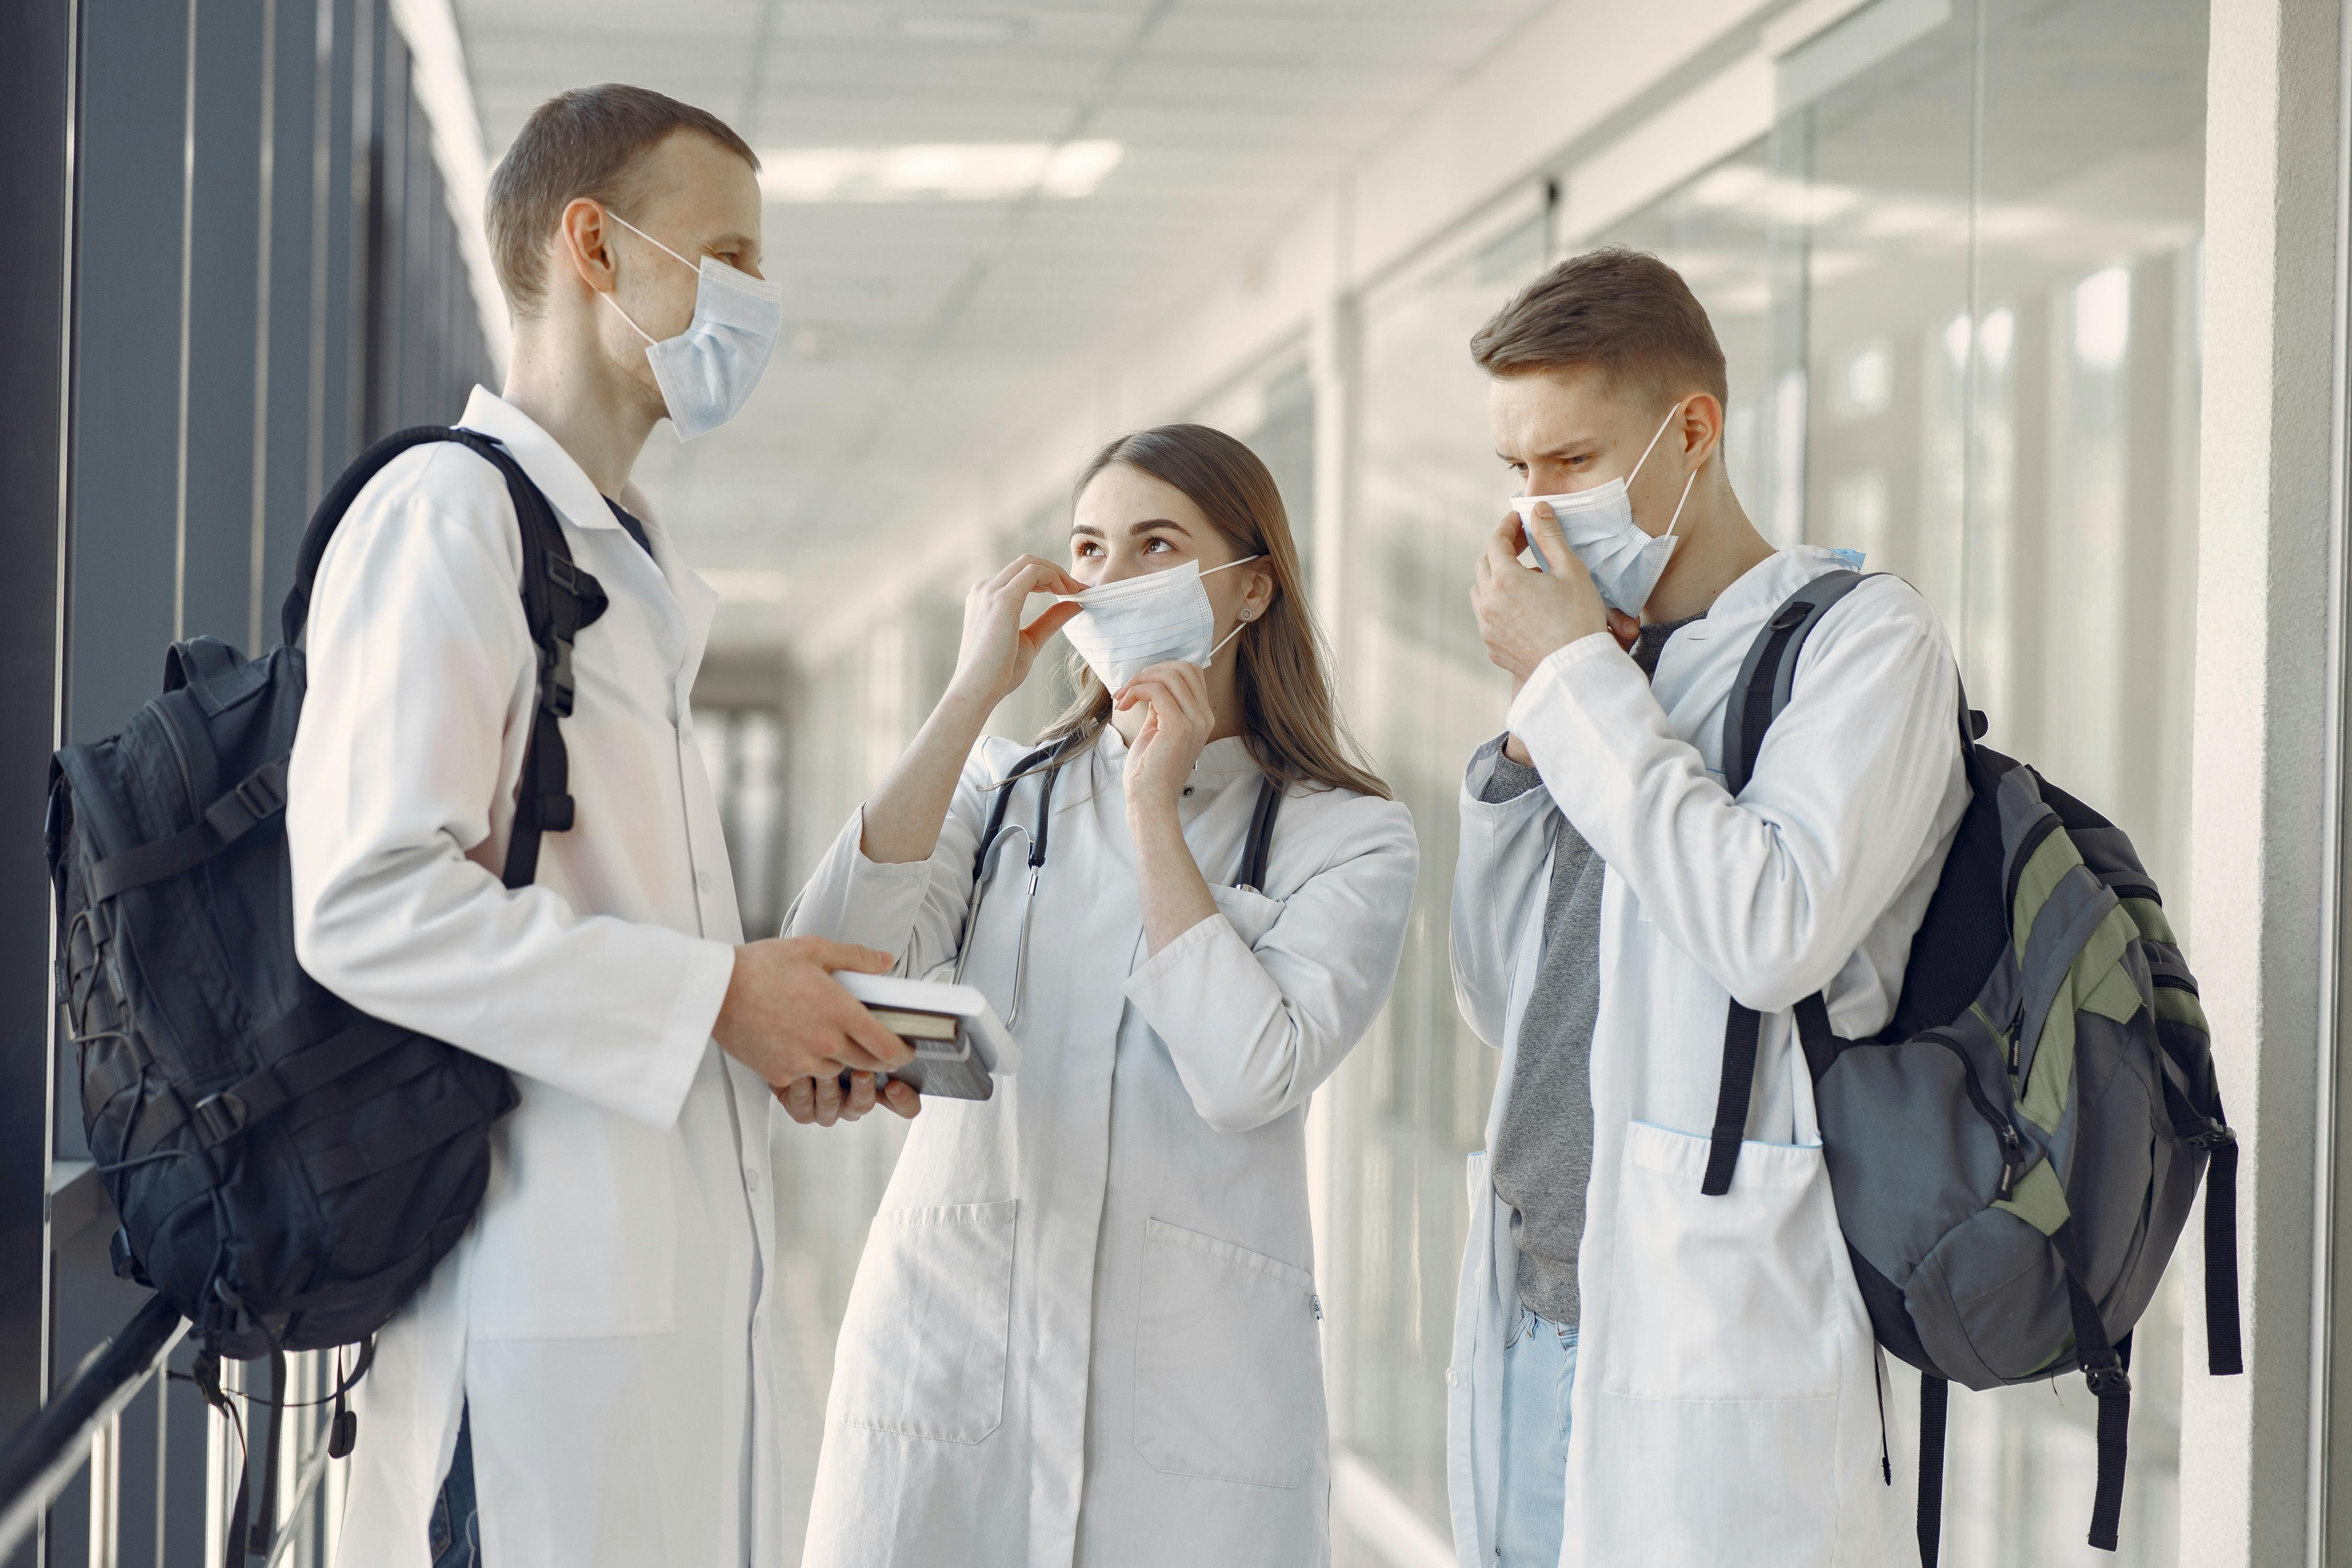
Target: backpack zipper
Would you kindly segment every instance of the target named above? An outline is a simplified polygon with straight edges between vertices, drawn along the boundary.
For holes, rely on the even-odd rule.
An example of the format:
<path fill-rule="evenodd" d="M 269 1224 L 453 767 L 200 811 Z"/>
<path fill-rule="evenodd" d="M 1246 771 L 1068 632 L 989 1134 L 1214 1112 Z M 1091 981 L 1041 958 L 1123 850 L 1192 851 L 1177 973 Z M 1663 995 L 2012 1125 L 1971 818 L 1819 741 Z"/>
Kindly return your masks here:
<path fill-rule="evenodd" d="M 2013 923 L 2018 888 L 2025 868 L 2044 840 L 2062 826 L 2058 817 L 2045 806 L 2045 815 L 2028 828 L 2011 863 L 2006 881 L 2003 910 L 2004 920 Z"/>
<path fill-rule="evenodd" d="M 1996 1109 L 1980 1087 L 1970 1058 L 1959 1043 L 1940 1031 L 1931 1031 L 1919 1037 L 1936 1040 L 1954 1054 L 1960 1063 L 1964 1087 L 1969 1101 L 2000 1142 L 2003 1168 L 1997 1196 L 2004 1200 L 2010 1195 L 2015 1181 L 2028 1163 L 2029 1156 L 2012 1123 Z"/>

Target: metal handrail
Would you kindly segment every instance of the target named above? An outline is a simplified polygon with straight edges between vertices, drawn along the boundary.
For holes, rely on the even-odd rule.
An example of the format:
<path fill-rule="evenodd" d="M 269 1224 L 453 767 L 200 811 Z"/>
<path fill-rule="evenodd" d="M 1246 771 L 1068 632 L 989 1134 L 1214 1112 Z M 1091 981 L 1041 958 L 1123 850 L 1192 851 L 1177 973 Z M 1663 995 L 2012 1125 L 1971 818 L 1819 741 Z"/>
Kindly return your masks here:
<path fill-rule="evenodd" d="M 188 1331 L 188 1322 L 159 1296 L 152 1298 L 124 1327 L 84 1358 L 70 1381 L 0 1447 L 0 1559 L 5 1559 L 29 1533 L 80 1468 L 96 1436 L 147 1384 Z"/>

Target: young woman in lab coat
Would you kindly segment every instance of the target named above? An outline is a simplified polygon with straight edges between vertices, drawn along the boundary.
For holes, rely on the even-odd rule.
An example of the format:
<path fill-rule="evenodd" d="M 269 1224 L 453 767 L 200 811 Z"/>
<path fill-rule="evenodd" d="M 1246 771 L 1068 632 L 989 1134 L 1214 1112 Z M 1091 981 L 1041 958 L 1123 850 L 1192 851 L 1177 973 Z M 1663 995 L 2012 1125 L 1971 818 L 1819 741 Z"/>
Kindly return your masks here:
<path fill-rule="evenodd" d="M 839 1344 L 804 1560 L 813 1568 L 908 1564 L 1310 1568 L 1328 1560 L 1328 1444 L 1303 1138 L 1307 1103 L 1385 1004 L 1400 956 L 1418 864 L 1411 815 L 1349 754 L 1276 484 L 1245 446 L 1202 426 L 1172 426 L 1126 437 L 1103 449 L 1079 478 L 1066 567 L 1025 555 L 970 592 L 957 675 L 906 754 L 832 847 L 788 924 L 897 953 L 904 974 L 953 973 L 984 989 L 1024 1047 L 1023 1065 L 984 1102 L 931 1099 L 913 1124 L 861 1261 Z M 1080 696 L 1035 745 L 981 736 L 992 710 L 1023 683 L 1045 641 L 1077 616 Z M 1266 780 L 1280 795 L 1262 886 L 1236 887 Z M 798 1085 L 785 1100 L 800 1119 L 839 1107 L 835 1086 Z M 999 791 L 1011 794 L 977 897 L 974 862 Z M 1025 599 L 1038 593 L 1085 596 L 1022 625 Z"/>

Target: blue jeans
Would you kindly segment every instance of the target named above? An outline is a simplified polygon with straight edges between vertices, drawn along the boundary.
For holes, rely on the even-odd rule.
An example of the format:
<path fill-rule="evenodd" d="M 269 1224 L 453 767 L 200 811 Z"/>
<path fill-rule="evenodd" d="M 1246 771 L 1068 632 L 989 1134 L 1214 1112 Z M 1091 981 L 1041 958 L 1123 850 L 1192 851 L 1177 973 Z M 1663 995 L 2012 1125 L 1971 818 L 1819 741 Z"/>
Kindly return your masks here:
<path fill-rule="evenodd" d="M 461 1424 L 449 1468 L 428 1520 L 428 1544 L 433 1568 L 482 1568 L 479 1527 L 471 1451 L 469 1410 L 461 1411 Z"/>
<path fill-rule="evenodd" d="M 1496 1533 L 1496 1561 L 1503 1568 L 1557 1568 L 1562 1544 L 1565 1497 L 1565 1467 L 1570 1420 L 1570 1396 L 1577 1360 L 1577 1328 L 1552 1324 L 1522 1306 L 1504 1354 L 1501 1470 Z"/>

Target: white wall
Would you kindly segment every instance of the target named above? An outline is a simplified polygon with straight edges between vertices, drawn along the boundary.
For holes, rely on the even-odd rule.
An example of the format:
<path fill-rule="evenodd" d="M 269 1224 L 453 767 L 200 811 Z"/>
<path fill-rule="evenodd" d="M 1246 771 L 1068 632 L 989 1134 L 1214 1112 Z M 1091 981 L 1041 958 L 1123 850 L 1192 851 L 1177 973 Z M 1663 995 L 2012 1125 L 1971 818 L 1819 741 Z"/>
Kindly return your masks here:
<path fill-rule="evenodd" d="M 2312 1544 L 2315 1223 L 2326 963 L 2321 934 L 2336 893 L 2332 823 L 2341 810 L 2327 762 L 2336 726 L 2342 530 L 2330 484 L 2341 437 L 2335 403 L 2339 366 L 2332 326 L 2339 281 L 2341 0 L 2214 0 L 2209 100 L 2194 808 L 2195 954 L 2226 1105 L 2243 1148 L 2239 1202 L 2247 1377 L 2205 1378 L 2201 1314 L 2189 1312 L 2181 1464 L 2181 1560 L 2206 1565 L 2323 1562 Z"/>

